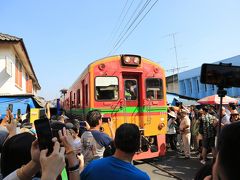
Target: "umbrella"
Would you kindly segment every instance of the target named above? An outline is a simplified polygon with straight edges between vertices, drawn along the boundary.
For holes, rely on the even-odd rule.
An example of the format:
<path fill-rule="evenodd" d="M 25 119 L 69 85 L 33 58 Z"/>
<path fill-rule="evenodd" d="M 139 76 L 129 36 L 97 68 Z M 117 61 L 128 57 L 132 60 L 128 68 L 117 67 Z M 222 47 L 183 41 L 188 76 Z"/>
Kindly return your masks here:
<path fill-rule="evenodd" d="M 201 99 L 197 101 L 199 104 L 220 104 L 220 97 L 217 95 L 211 95 L 213 96 L 208 96 Z M 224 96 L 226 97 L 223 97 L 222 104 L 226 104 L 233 103 L 237 104 L 238 102 L 238 100 L 228 96 Z"/>

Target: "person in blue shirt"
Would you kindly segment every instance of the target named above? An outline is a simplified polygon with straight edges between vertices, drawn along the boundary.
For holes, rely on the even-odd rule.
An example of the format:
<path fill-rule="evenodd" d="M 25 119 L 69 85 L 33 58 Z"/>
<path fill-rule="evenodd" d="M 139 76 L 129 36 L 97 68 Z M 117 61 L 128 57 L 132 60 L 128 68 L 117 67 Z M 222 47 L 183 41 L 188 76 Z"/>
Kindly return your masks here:
<path fill-rule="evenodd" d="M 150 177 L 146 173 L 142 171 L 137 168 L 131 163 L 134 155 L 139 149 L 140 145 L 140 132 L 138 127 L 135 124 L 123 123 L 116 131 L 114 142 L 116 150 L 113 156 L 108 157 L 97 160 L 93 160 L 82 172 L 80 175 L 80 180 L 88 180 L 86 179 L 95 180 L 113 179 L 116 180 L 128 179 L 135 180 L 150 180 Z"/>
<path fill-rule="evenodd" d="M 93 160 L 99 159 L 102 158 L 105 150 L 110 144 L 113 140 L 112 139 L 114 136 L 114 134 L 111 120 L 108 120 L 108 124 L 112 137 L 111 139 L 106 133 L 100 131 L 100 128 L 102 124 L 102 116 L 99 110 L 92 110 L 90 111 L 89 111 L 86 118 L 87 122 L 90 127 L 90 129 L 84 132 L 81 137 L 81 143 L 80 152 L 83 154 L 84 158 L 84 166 L 86 166 Z"/>

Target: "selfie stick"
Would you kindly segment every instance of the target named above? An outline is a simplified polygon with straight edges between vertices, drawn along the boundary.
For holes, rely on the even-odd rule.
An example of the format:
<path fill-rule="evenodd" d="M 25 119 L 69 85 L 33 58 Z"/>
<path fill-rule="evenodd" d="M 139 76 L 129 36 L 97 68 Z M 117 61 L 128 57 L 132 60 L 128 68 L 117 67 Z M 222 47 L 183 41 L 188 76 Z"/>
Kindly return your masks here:
<path fill-rule="evenodd" d="M 225 91 L 224 88 L 222 86 L 218 86 L 218 88 L 217 93 L 220 98 L 220 103 L 219 112 L 220 110 L 219 115 L 219 124 L 218 137 L 220 135 L 221 129 L 222 115 L 222 104 L 223 96 L 224 98 L 227 93 L 226 89 Z"/>

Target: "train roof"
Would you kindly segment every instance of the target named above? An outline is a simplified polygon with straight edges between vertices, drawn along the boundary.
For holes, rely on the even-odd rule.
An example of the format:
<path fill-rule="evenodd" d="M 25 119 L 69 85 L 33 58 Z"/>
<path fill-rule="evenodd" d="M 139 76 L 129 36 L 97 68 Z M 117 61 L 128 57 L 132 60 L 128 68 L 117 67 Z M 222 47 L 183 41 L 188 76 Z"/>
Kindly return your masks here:
<path fill-rule="evenodd" d="M 69 89 L 70 89 L 85 75 L 89 70 L 92 65 L 98 64 L 102 63 L 100 62 L 107 59 L 115 58 L 113 57 L 118 57 L 118 56 L 120 57 L 124 55 L 129 55 L 134 56 L 134 54 L 123 54 L 119 55 L 107 56 L 100 59 L 98 59 L 90 63 L 78 77 L 70 87 Z M 149 63 L 152 63 L 159 67 L 163 70 L 165 69 L 162 66 L 155 62 L 151 60 L 144 57 L 140 56 L 142 60 L 143 58 L 145 61 L 149 61 Z M 138 56 L 140 55 L 135 55 Z"/>

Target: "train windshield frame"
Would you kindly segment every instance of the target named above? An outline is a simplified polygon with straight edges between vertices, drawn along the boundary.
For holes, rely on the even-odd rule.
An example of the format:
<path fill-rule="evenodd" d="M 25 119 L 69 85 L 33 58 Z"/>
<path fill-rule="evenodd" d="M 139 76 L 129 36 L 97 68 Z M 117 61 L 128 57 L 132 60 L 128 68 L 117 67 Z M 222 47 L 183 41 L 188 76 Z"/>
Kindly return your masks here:
<path fill-rule="evenodd" d="M 146 96 L 148 99 L 155 100 L 160 100 L 164 98 L 163 93 L 163 83 L 162 79 L 158 78 L 147 78 L 145 82 L 146 88 Z"/>
<path fill-rule="evenodd" d="M 115 101 L 119 99 L 119 82 L 118 77 L 114 76 L 98 76 L 96 77 L 95 78 L 95 100 L 98 101 Z"/>

